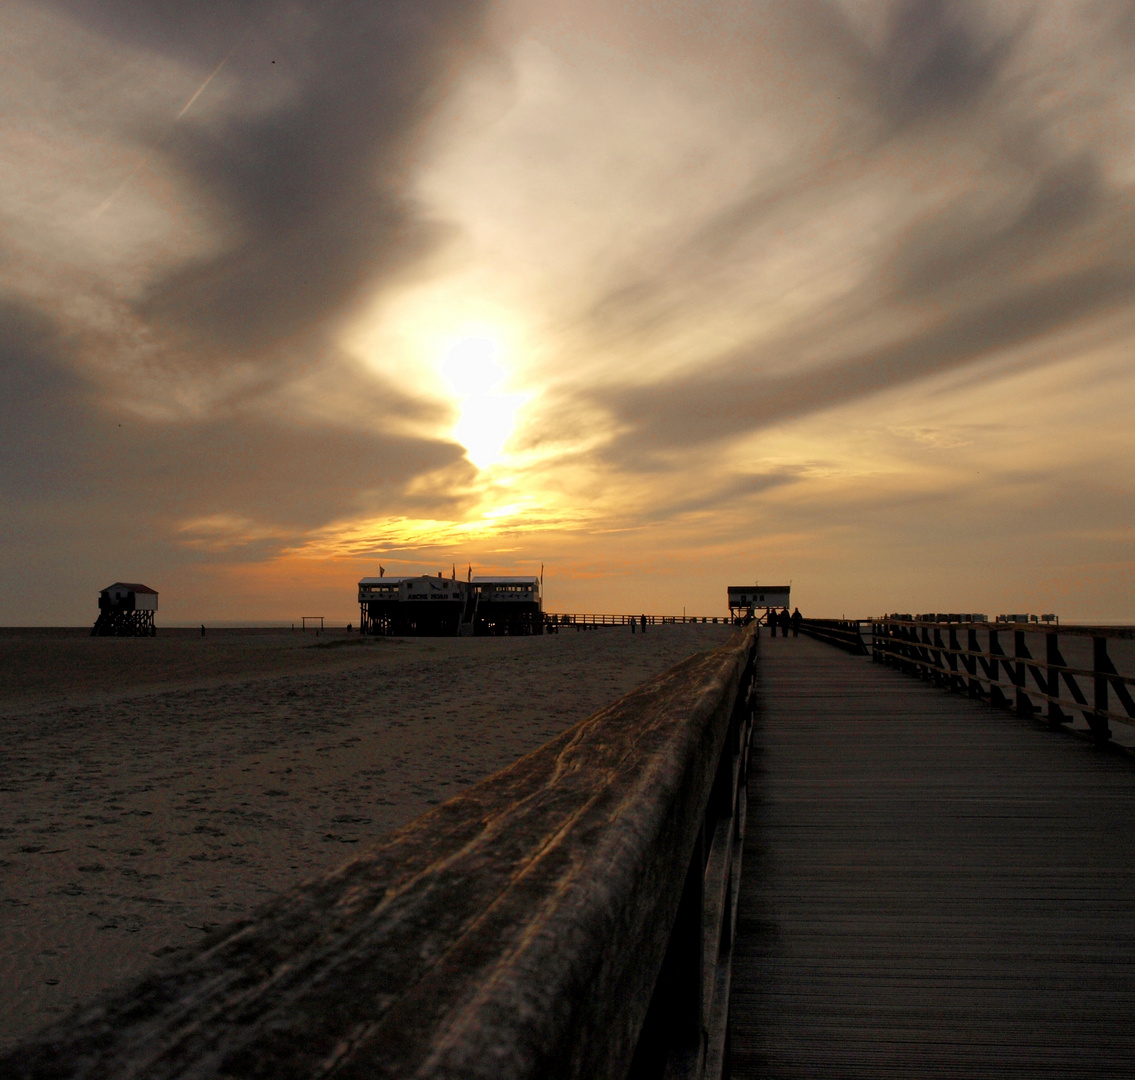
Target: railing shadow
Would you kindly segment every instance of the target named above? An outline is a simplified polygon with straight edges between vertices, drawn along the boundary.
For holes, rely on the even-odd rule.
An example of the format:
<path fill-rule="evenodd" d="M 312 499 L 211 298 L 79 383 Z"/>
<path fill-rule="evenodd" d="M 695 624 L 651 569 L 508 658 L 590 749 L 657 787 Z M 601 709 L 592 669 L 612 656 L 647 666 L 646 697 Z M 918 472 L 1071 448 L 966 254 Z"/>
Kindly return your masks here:
<path fill-rule="evenodd" d="M 835 646 L 856 655 L 868 655 L 869 650 L 862 636 L 859 621 L 818 619 L 804 619 L 799 624 L 800 633 Z"/>

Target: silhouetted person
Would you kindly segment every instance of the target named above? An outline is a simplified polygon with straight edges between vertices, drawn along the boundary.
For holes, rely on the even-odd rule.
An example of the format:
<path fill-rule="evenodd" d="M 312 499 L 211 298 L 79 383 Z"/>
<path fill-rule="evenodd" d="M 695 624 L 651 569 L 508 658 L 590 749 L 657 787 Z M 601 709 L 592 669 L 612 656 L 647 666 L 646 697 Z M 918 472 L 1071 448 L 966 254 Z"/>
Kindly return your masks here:
<path fill-rule="evenodd" d="M 203 623 L 200 628 L 200 633 L 202 637 L 205 636 L 205 627 Z"/>
<path fill-rule="evenodd" d="M 770 635 L 773 639 L 777 636 L 776 632 L 778 623 L 778 618 L 775 609 L 770 608 L 767 612 L 766 621 L 770 629 Z"/>
<path fill-rule="evenodd" d="M 645 614 L 642 614 L 640 617 L 641 632 L 645 634 L 647 622 Z"/>
<path fill-rule="evenodd" d="M 787 608 L 785 606 L 778 615 L 778 621 L 783 637 L 787 638 L 791 622 L 791 618 Z"/>
<path fill-rule="evenodd" d="M 792 630 L 793 637 L 798 637 L 801 624 L 803 619 L 798 607 L 794 609 L 790 619 L 790 623 Z"/>

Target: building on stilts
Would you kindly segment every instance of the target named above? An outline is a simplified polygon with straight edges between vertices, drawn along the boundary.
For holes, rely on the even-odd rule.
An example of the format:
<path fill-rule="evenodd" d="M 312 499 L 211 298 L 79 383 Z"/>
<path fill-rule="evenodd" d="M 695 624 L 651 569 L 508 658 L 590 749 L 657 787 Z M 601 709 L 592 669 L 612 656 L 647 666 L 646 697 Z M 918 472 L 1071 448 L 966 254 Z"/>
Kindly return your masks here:
<path fill-rule="evenodd" d="M 156 636 L 154 616 L 158 608 L 158 592 L 144 584 L 117 582 L 100 591 L 98 602 L 99 614 L 91 632 L 91 636 Z"/>

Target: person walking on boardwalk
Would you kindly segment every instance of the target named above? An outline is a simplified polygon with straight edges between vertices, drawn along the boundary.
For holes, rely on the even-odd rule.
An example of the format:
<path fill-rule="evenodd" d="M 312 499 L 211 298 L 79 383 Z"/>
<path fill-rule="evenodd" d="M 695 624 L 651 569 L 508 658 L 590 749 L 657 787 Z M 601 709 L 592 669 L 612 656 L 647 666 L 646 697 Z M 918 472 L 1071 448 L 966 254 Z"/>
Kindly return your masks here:
<path fill-rule="evenodd" d="M 803 619 L 798 607 L 793 610 L 790 620 L 790 624 L 792 629 L 792 634 L 794 638 L 799 636 L 800 627 Z"/>
<path fill-rule="evenodd" d="M 770 635 L 773 639 L 777 636 L 776 632 L 778 623 L 778 617 L 775 608 L 771 608 L 767 610 L 766 621 L 770 631 Z"/>
<path fill-rule="evenodd" d="M 789 630 L 791 623 L 791 618 L 786 606 L 779 614 L 778 620 L 781 631 L 783 637 L 788 638 Z"/>

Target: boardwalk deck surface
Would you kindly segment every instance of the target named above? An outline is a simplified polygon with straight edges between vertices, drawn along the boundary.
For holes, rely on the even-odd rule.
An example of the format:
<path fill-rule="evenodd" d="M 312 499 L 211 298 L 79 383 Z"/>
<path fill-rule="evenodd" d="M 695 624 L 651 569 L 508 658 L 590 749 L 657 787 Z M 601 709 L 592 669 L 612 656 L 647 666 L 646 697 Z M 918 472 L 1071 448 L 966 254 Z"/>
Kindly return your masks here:
<path fill-rule="evenodd" d="M 984 704 L 950 694 L 810 639 L 761 639 L 758 671 L 763 705 L 755 736 L 731 1009 L 734 1078 L 1030 1077 L 1135 1078 L 1135 767 L 1130 760 Z"/>

